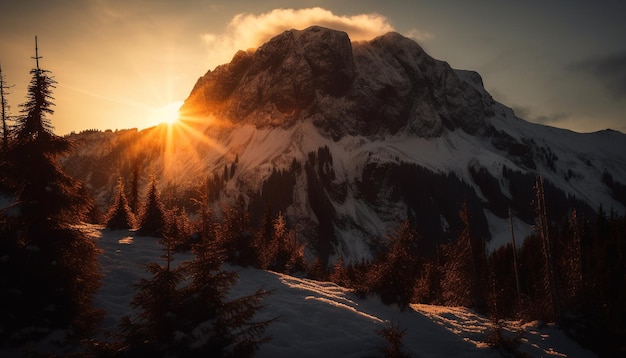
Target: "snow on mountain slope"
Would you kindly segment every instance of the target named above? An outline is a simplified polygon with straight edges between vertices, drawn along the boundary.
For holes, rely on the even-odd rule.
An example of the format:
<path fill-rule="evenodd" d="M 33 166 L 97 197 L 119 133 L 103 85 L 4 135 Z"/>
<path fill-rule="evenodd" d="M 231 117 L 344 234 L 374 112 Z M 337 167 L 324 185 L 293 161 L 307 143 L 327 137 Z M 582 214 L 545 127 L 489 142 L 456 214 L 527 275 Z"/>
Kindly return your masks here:
<path fill-rule="evenodd" d="M 84 142 L 65 163 L 70 172 L 87 181 L 103 206 L 110 205 L 118 173 L 128 182 L 133 164 L 160 176 L 160 188 L 173 187 L 187 199 L 207 177 L 215 178 L 218 203 L 244 201 L 257 219 L 270 203 L 274 212 L 285 212 L 290 226 L 298 231 L 313 253 L 359 261 L 370 258 L 373 245 L 405 220 L 411 220 L 431 246 L 454 239 L 459 226 L 458 213 L 464 201 L 470 206 L 475 234 L 490 240 L 491 249 L 509 241 L 508 211 L 514 216 L 514 229 L 522 240 L 529 232 L 534 219 L 533 206 L 535 173 L 545 178 L 549 220 L 560 223 L 575 207 L 581 216 L 593 217 L 599 207 L 626 213 L 626 198 L 620 193 L 626 186 L 626 135 L 612 130 L 583 134 L 527 122 L 517 117 L 511 109 L 495 101 L 484 88 L 479 73 L 452 69 L 447 63 L 431 58 L 417 43 L 394 32 L 366 42 L 351 42 L 345 33 L 317 26 L 300 31 L 292 30 L 278 35 L 255 51 L 238 52 L 231 61 L 200 77 L 182 108 L 183 124 L 176 127 L 162 126 L 136 133 L 78 135 Z M 279 172 L 293 179 L 293 184 L 280 183 Z"/>
<path fill-rule="evenodd" d="M 268 327 L 267 332 L 273 339 L 261 347 L 256 357 L 353 357 L 376 356 L 385 343 L 377 331 L 392 323 L 407 331 L 404 343 L 406 351 L 420 357 L 500 357 L 499 353 L 489 348 L 485 342 L 490 329 L 489 319 L 464 308 L 416 305 L 405 311 L 400 311 L 397 306 L 384 306 L 378 297 L 359 298 L 346 289 L 329 282 L 320 282 L 256 269 L 227 266 L 229 270 L 239 272 L 240 278 L 230 293 L 233 298 L 251 294 L 259 288 L 274 291 L 262 301 L 266 306 L 256 315 L 259 320 L 278 318 Z M 145 237 L 131 238 L 127 232 L 104 230 L 97 240 L 103 251 L 101 259 L 102 269 L 106 277 L 96 299 L 96 305 L 107 310 L 107 315 L 102 328 L 116 333 L 120 317 L 131 313 L 130 300 L 133 295 L 130 285 L 137 282 L 140 277 L 148 277 L 144 266 L 150 262 L 160 262 L 163 249 L 156 238 Z M 524 331 L 520 349 L 534 357 L 591 357 L 595 356 L 566 337 L 564 333 L 553 326 L 542 326 L 537 323 L 505 322 L 504 327 L 511 335 L 519 329 Z M 176 254 L 174 263 L 179 263 L 191 257 L 187 254 Z"/>

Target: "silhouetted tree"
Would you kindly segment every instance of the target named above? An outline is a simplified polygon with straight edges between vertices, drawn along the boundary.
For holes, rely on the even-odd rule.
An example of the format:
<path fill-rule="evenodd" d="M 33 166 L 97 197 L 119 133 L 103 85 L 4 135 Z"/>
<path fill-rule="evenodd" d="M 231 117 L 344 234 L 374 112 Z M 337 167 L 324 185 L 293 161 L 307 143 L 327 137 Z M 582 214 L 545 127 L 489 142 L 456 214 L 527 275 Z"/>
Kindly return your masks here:
<path fill-rule="evenodd" d="M 132 165 L 132 174 L 130 190 L 129 199 L 129 206 L 131 211 L 134 215 L 138 215 L 139 189 L 140 162 L 137 158 Z"/>
<path fill-rule="evenodd" d="M 397 303 L 401 309 L 406 309 L 413 298 L 414 290 L 419 270 L 420 264 L 417 255 L 417 246 L 419 237 L 416 231 L 412 228 L 408 222 L 404 222 L 400 227 L 389 239 L 390 246 L 388 251 L 384 256 L 373 263 L 367 278 L 370 286 L 369 290 L 380 295 L 382 300 L 386 304 Z"/>
<path fill-rule="evenodd" d="M 132 316 L 124 316 L 120 323 L 122 342 L 122 348 L 117 350 L 119 355 L 126 356 L 163 356 L 179 354 L 183 353 L 180 340 L 177 336 L 184 328 L 184 319 L 181 315 L 183 303 L 182 291 L 178 288 L 184 278 L 183 269 L 179 267 L 175 268 L 172 266 L 173 256 L 173 246 L 170 238 L 165 237 L 164 241 L 166 254 L 161 257 L 165 259 L 165 266 L 153 262 L 146 267 L 152 278 L 142 278 L 134 287 L 137 291 L 130 304 L 138 311 Z"/>
<path fill-rule="evenodd" d="M 118 178 L 117 191 L 114 204 L 108 212 L 106 222 L 106 227 L 113 230 L 126 230 L 134 228 L 135 224 L 135 218 L 128 205 L 126 197 L 124 193 L 124 186 L 122 178 Z"/>
<path fill-rule="evenodd" d="M 558 293 L 554 267 L 554 263 L 552 255 L 552 244 L 550 236 L 549 224 L 547 214 L 543 178 L 537 174 L 535 187 L 536 193 L 536 228 L 541 239 L 542 247 L 542 251 L 544 258 L 544 286 L 547 300 L 545 300 L 546 310 L 550 314 L 550 318 L 555 319 L 559 317 L 561 312 L 560 303 L 560 299 Z"/>
<path fill-rule="evenodd" d="M 234 206 L 224 205 L 222 211 L 223 216 L 220 224 L 218 224 L 215 231 L 216 239 L 221 249 L 225 252 L 227 261 L 231 263 L 243 266 L 258 266 L 258 255 L 254 246 L 254 239 L 248 230 L 248 226 L 249 218 L 242 201 L 238 201 Z"/>
<path fill-rule="evenodd" d="M 9 133 L 9 127 L 10 127 L 8 123 L 9 119 L 9 108 L 8 103 L 6 97 L 9 93 L 6 91 L 11 87 L 6 84 L 5 78 L 0 65 L 0 105 L 1 109 L 2 131 L 3 134 L 2 139 L 2 150 L 6 151 L 8 147 Z"/>
<path fill-rule="evenodd" d="M 167 228 L 167 223 L 165 213 L 156 185 L 156 178 L 153 174 L 146 197 L 146 201 L 143 208 L 138 230 L 137 231 L 137 235 L 142 236 L 146 236 L 163 237 L 163 233 Z"/>
<path fill-rule="evenodd" d="M 272 320 L 254 321 L 253 319 L 258 310 L 262 308 L 261 301 L 268 292 L 260 290 L 251 295 L 229 300 L 227 296 L 230 289 L 237 281 L 238 275 L 234 272 L 222 270 L 221 266 L 226 256 L 223 250 L 219 249 L 216 242 L 210 242 L 203 238 L 199 244 L 193 247 L 194 260 L 184 263 L 185 272 L 190 279 L 190 284 L 183 289 L 185 298 L 182 315 L 186 320 L 185 334 L 181 340 L 189 343 L 193 348 L 192 352 L 199 355 L 225 357 L 252 357 L 261 344 L 268 341 L 269 337 L 265 336 L 265 330 Z"/>
<path fill-rule="evenodd" d="M 409 358 L 413 356 L 404 350 L 404 345 L 402 342 L 406 334 L 406 330 L 400 330 L 399 326 L 389 323 L 387 327 L 381 329 L 377 332 L 386 340 L 386 346 L 380 348 L 381 352 L 385 358 Z"/>
<path fill-rule="evenodd" d="M 39 68 L 39 56 L 36 50 L 37 66 L 30 72 L 32 76 L 25 102 L 7 152 L 7 176 L 13 189 L 14 204 L 2 211 L 0 218 L 0 227 L 3 249 L 3 258 L 0 262 L 0 294 L 5 300 L 2 306 L 2 344 L 13 343 L 38 339 L 57 329 L 69 329 L 74 337 L 86 336 L 95 328 L 103 314 L 92 307 L 93 298 L 101 282 L 98 260 L 99 249 L 86 231 L 81 228 L 81 220 L 89 207 L 89 200 L 82 192 L 82 184 L 61 171 L 57 157 L 70 149 L 71 145 L 67 139 L 55 135 L 50 120 L 46 117 L 52 114 L 52 89 L 55 83 L 47 71 Z"/>
<path fill-rule="evenodd" d="M 447 245 L 444 249 L 445 263 L 443 268 L 442 279 L 442 291 L 445 304 L 450 305 L 458 305 L 468 307 L 476 307 L 481 304 L 481 277 L 479 268 L 481 255 L 482 247 L 478 247 L 476 240 L 473 240 L 470 229 L 469 211 L 466 203 L 464 203 L 459 213 L 462 225 L 457 242 Z"/>

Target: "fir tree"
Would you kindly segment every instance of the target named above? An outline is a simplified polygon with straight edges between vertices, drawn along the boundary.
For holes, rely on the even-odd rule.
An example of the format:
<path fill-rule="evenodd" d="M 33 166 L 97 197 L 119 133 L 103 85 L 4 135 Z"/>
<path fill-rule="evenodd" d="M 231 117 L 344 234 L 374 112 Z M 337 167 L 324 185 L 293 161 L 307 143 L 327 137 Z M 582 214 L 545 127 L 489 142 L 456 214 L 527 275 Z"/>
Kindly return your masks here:
<path fill-rule="evenodd" d="M 287 229 L 287 223 L 281 211 L 273 222 L 273 237 L 269 246 L 272 258 L 269 269 L 279 272 L 292 273 L 306 270 L 306 265 L 304 259 L 304 245 L 299 242 L 297 236 L 296 232 Z M 326 269 L 320 271 L 325 276 Z"/>
<path fill-rule="evenodd" d="M 136 215 L 138 214 L 139 188 L 139 184 L 140 164 L 137 158 L 133 163 L 131 184 L 129 198 L 129 206 L 133 214 Z"/>
<path fill-rule="evenodd" d="M 378 333 L 384 338 L 386 342 L 386 346 L 380 348 L 381 352 L 385 358 L 410 358 L 412 355 L 404 350 L 404 346 L 402 341 L 406 335 L 406 330 L 400 330 L 399 326 L 388 322 L 388 326 L 379 330 Z"/>
<path fill-rule="evenodd" d="M 139 290 L 131 302 L 138 312 L 134 315 L 125 317 L 121 324 L 122 332 L 121 339 L 114 352 L 109 352 L 125 356 L 175 356 L 250 357 L 258 350 L 260 345 L 270 339 L 263 333 L 272 320 L 260 321 L 253 320 L 258 310 L 262 308 L 261 300 L 268 293 L 260 290 L 254 294 L 230 300 L 227 299 L 230 288 L 236 283 L 238 276 L 235 272 L 225 271 L 221 268 L 225 258 L 224 251 L 219 248 L 217 243 L 202 235 L 199 242 L 191 247 L 195 259 L 183 263 L 175 268 L 172 264 L 173 240 L 167 236 L 163 242 L 166 246 L 165 265 L 151 264 L 147 268 L 152 275 L 152 279 L 142 279 L 135 287 Z"/>
<path fill-rule="evenodd" d="M 249 221 L 248 214 L 244 209 L 243 201 L 234 206 L 224 206 L 222 224 L 216 232 L 216 238 L 219 243 L 221 249 L 225 250 L 226 260 L 231 263 L 243 266 L 253 265 L 258 267 L 258 255 L 253 243 L 254 239 L 250 234 L 248 230 L 248 223 Z"/>
<path fill-rule="evenodd" d="M 47 71 L 39 68 L 39 56 L 36 50 L 37 67 L 31 70 L 32 79 L 28 88 L 27 102 L 21 106 L 23 115 L 18 118 L 13 138 L 7 151 L 8 173 L 15 200 L 13 204 L 0 214 L 0 225 L 4 257 L 2 261 L 0 285 L 5 302 L 2 309 L 3 338 L 17 344 L 21 340 L 39 339 L 55 329 L 71 329 L 75 336 L 88 335 L 96 326 L 101 314 L 92 307 L 92 301 L 102 279 L 98 271 L 98 248 L 87 232 L 80 228 L 81 220 L 89 206 L 89 201 L 82 193 L 82 184 L 61 171 L 57 158 L 71 147 L 68 140 L 53 134 L 51 123 L 47 116 L 52 114 L 52 89 L 55 83 Z"/>
<path fill-rule="evenodd" d="M 536 213 L 537 217 L 536 222 L 536 229 L 538 230 L 542 245 L 542 251 L 544 258 L 544 287 L 547 300 L 545 300 L 546 310 L 552 319 L 559 317 L 561 313 L 560 302 L 557 287 L 554 266 L 554 262 L 552 256 L 552 245 L 550 237 L 549 224 L 547 216 L 547 212 L 543 182 L 543 178 L 537 174 L 535 187 L 536 193 Z"/>
<path fill-rule="evenodd" d="M 117 191 L 114 204 L 109 211 L 106 221 L 106 227 L 113 230 L 125 230 L 132 229 L 135 224 L 135 218 L 128 205 L 126 197 L 124 193 L 124 186 L 122 178 L 118 178 Z"/>
<path fill-rule="evenodd" d="M 156 178 L 153 174 L 146 198 L 146 202 L 143 208 L 142 215 L 137 232 L 137 235 L 142 236 L 146 236 L 163 237 L 163 233 L 167 228 L 167 223 L 164 209 L 160 199 L 160 197 L 156 187 Z"/>
<path fill-rule="evenodd" d="M 184 316 L 187 320 L 187 327 L 185 339 L 193 349 L 195 354 L 204 354 L 208 356 L 225 357 L 251 357 L 261 344 L 270 339 L 263 333 L 271 321 L 253 321 L 256 312 L 262 308 L 261 301 L 267 292 L 260 290 L 251 295 L 228 301 L 227 295 L 231 287 L 236 283 L 238 276 L 235 272 L 225 271 L 220 268 L 225 257 L 224 252 L 217 247 L 215 242 L 209 242 L 203 240 L 193 248 L 194 260 L 184 264 L 188 277 L 191 277 L 191 282 L 185 289 Z"/>
<path fill-rule="evenodd" d="M 1 109 L 2 129 L 3 136 L 2 137 L 2 150 L 6 151 L 8 147 L 9 135 L 9 127 L 10 127 L 8 123 L 9 119 L 9 107 L 5 96 L 9 94 L 7 90 L 11 87 L 6 84 L 5 78 L 0 65 L 0 105 Z"/>
<path fill-rule="evenodd" d="M 164 356 L 183 353 L 176 334 L 183 329 L 183 321 L 180 315 L 182 307 L 182 293 L 178 287 L 184 279 L 183 270 L 179 268 L 172 268 L 172 255 L 173 247 L 170 239 L 166 237 L 164 241 L 166 254 L 162 257 L 165 261 L 165 265 L 160 265 L 156 263 L 152 263 L 147 266 L 147 271 L 153 276 L 149 279 L 143 278 L 134 286 L 137 292 L 130 304 L 139 311 L 133 316 L 124 316 L 120 323 L 120 328 L 123 335 L 121 353 L 127 356 Z"/>
<path fill-rule="evenodd" d="M 461 220 L 462 226 L 459 236 L 456 243 L 448 245 L 445 251 L 446 261 L 444 268 L 442 285 L 444 302 L 448 305 L 471 307 L 476 307 L 481 303 L 479 258 L 477 254 L 476 244 L 472 238 L 469 225 L 469 211 L 465 202 L 459 214 Z"/>
<path fill-rule="evenodd" d="M 444 302 L 449 305 L 457 305 L 475 308 L 482 303 L 481 295 L 480 288 L 481 290 L 480 259 L 485 256 L 478 254 L 482 251 L 483 247 L 477 247 L 476 241 L 472 239 L 469 223 L 469 210 L 465 202 L 459 214 L 462 223 L 462 227 L 456 243 L 448 245 L 445 250 L 446 261 L 444 268 L 442 285 Z"/>
<path fill-rule="evenodd" d="M 383 303 L 388 304 L 397 303 L 401 309 L 406 309 L 413 298 L 414 290 L 420 266 L 416 256 L 417 251 L 418 235 L 411 227 L 409 223 L 405 222 L 400 227 L 393 236 L 389 237 L 390 247 L 388 251 L 383 257 L 373 264 L 368 276 L 370 290 L 380 295 Z"/>

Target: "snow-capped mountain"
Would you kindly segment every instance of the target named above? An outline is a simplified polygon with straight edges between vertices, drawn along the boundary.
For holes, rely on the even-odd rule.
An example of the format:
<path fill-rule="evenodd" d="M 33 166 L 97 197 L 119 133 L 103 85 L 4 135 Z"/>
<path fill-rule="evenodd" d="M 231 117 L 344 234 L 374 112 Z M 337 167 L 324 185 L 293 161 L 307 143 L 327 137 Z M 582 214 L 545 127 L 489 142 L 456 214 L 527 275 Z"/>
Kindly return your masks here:
<path fill-rule="evenodd" d="M 215 201 L 242 202 L 258 219 L 269 206 L 272 213 L 284 212 L 290 223 L 308 243 L 312 253 L 328 259 L 341 255 L 351 260 L 369 259 L 379 239 L 393 230 L 401 221 L 412 220 L 429 250 L 437 243 L 454 238 L 460 222 L 458 212 L 465 201 L 469 207 L 474 234 L 491 241 L 492 248 L 509 239 L 508 209 L 513 213 L 515 230 L 521 235 L 529 233 L 534 219 L 535 174 L 540 174 L 544 179 L 549 219 L 559 222 L 575 207 L 580 215 L 593 216 L 597 208 L 626 212 L 626 135 L 610 130 L 586 134 L 530 123 L 517 117 L 511 109 L 495 101 L 484 88 L 479 73 L 453 69 L 445 62 L 433 59 L 414 41 L 393 32 L 366 42 L 351 42 L 346 33 L 319 27 L 312 28 L 286 31 L 255 50 L 239 51 L 231 62 L 206 73 L 197 82 L 181 109 L 182 124 L 171 128 L 164 125 L 142 131 L 97 132 L 74 135 L 77 151 L 63 161 L 68 171 L 84 179 L 97 194 L 102 206 L 109 204 L 118 174 L 128 180 L 135 165 L 161 176 L 160 184 L 163 191 L 174 191 L 177 200 L 187 200 L 208 175 Z"/>

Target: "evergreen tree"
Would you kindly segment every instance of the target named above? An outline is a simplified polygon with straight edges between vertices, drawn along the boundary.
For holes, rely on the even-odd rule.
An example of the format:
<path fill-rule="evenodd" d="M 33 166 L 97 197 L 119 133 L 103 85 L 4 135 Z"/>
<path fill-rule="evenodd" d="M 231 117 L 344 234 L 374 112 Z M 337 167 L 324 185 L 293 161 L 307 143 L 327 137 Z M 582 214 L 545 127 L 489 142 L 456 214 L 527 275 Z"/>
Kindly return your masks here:
<path fill-rule="evenodd" d="M 411 301 L 413 297 L 415 286 L 419 271 L 420 264 L 417 258 L 417 246 L 419 237 L 415 231 L 408 222 L 404 222 L 393 236 L 389 237 L 390 245 L 389 251 L 380 259 L 373 264 L 368 276 L 370 290 L 380 295 L 383 303 L 388 304 L 397 303 L 401 309 L 406 309 Z"/>
<path fill-rule="evenodd" d="M 0 65 L 0 105 L 1 109 L 2 131 L 3 134 L 2 139 L 2 151 L 6 151 L 8 147 L 9 135 L 9 127 L 10 127 L 8 123 L 9 119 L 9 107 L 5 96 L 9 94 L 7 90 L 11 87 L 6 84 L 5 78 Z"/>
<path fill-rule="evenodd" d="M 143 208 L 142 214 L 137 232 L 137 235 L 142 236 L 146 236 L 163 237 L 163 234 L 167 228 L 167 223 L 164 209 L 160 199 L 160 197 L 156 187 L 156 178 L 153 174 L 146 198 L 146 202 Z"/>
<path fill-rule="evenodd" d="M 231 263 L 243 266 L 258 266 L 258 255 L 254 246 L 254 239 L 248 231 L 248 223 L 249 221 L 248 214 L 244 209 L 244 205 L 241 200 L 234 206 L 229 206 L 225 205 L 222 212 L 223 216 L 221 225 L 216 231 L 216 238 L 219 243 L 219 247 L 225 251 L 227 261 Z"/>
<path fill-rule="evenodd" d="M 254 245 L 258 254 L 259 267 L 265 269 L 269 269 L 273 259 L 273 253 L 272 244 L 274 231 L 272 218 L 271 217 L 271 208 L 269 204 L 267 205 L 254 239 Z"/>
<path fill-rule="evenodd" d="M 444 253 L 446 260 L 443 270 L 442 290 L 444 303 L 448 305 L 457 305 L 475 308 L 481 304 L 481 289 L 480 260 L 484 255 L 477 254 L 482 251 L 482 247 L 477 248 L 476 240 L 472 239 L 469 223 L 469 211 L 466 203 L 464 203 L 459 213 L 462 225 L 460 233 L 456 243 L 447 245 L 444 249 Z"/>
<path fill-rule="evenodd" d="M 388 322 L 388 326 L 379 330 L 378 333 L 384 338 L 386 342 L 386 346 L 380 348 L 381 352 L 385 358 L 409 358 L 413 356 L 404 350 L 404 346 L 402 342 L 406 334 L 406 330 L 400 330 L 399 326 Z"/>
<path fill-rule="evenodd" d="M 140 163 L 138 158 L 133 163 L 131 184 L 129 198 L 129 206 L 133 214 L 136 215 L 138 214 L 139 190 L 139 185 Z"/>
<path fill-rule="evenodd" d="M 261 301 L 267 292 L 260 290 L 249 296 L 242 297 L 229 301 L 227 295 L 232 285 L 236 283 L 238 276 L 235 272 L 225 271 L 220 268 L 225 257 L 224 252 L 217 247 L 217 243 L 204 240 L 193 248 L 194 259 L 184 264 L 186 272 L 191 281 L 184 291 L 185 298 L 183 315 L 186 320 L 186 327 L 184 339 L 193 349 L 194 354 L 221 357 L 251 357 L 261 344 L 270 339 L 263 333 L 271 321 L 252 321 L 258 310 L 262 308 Z"/>
<path fill-rule="evenodd" d="M 182 293 L 178 287 L 184 279 L 183 271 L 180 267 L 172 268 L 172 256 L 173 246 L 170 239 L 166 237 L 163 241 L 165 245 L 165 265 L 160 265 L 156 263 L 152 263 L 147 266 L 148 272 L 153 276 L 149 279 L 143 278 L 134 286 L 137 292 L 130 304 L 138 311 L 134 316 L 124 316 L 119 324 L 122 334 L 122 348 L 118 350 L 125 356 L 165 356 L 183 353 L 177 334 L 183 329 L 183 321 L 180 314 L 182 307 Z"/>
<path fill-rule="evenodd" d="M 165 265 L 151 264 L 147 267 L 152 275 L 152 279 L 143 279 L 135 286 L 138 290 L 132 302 L 138 313 L 123 318 L 121 325 L 122 333 L 119 344 L 114 346 L 115 352 L 109 353 L 125 356 L 172 356 L 251 357 L 258 349 L 260 345 L 270 339 L 263 333 L 271 321 L 254 321 L 253 318 L 261 307 L 261 300 L 268 293 L 260 290 L 253 294 L 232 300 L 227 299 L 230 288 L 236 283 L 238 276 L 235 272 L 225 271 L 221 268 L 226 256 L 217 243 L 202 234 L 199 242 L 191 247 L 195 259 L 183 263 L 175 268 L 172 264 L 173 240 L 167 236 L 163 242 L 166 246 Z"/>
<path fill-rule="evenodd" d="M 124 186 L 122 178 L 118 178 L 117 191 L 114 204 L 109 211 L 106 221 L 106 227 L 113 230 L 126 230 L 134 228 L 135 222 L 135 218 L 128 205 L 126 197 L 124 193 Z"/>
<path fill-rule="evenodd" d="M 347 268 L 343 256 L 340 256 L 337 260 L 333 266 L 333 270 L 329 277 L 329 280 L 341 286 L 346 287 L 350 287 L 352 284 L 350 277 L 349 277 Z"/>
<path fill-rule="evenodd" d="M 279 272 L 292 273 L 305 270 L 306 266 L 304 258 L 304 245 L 299 242 L 295 231 L 288 230 L 285 218 L 281 211 L 273 222 L 273 236 L 269 246 L 272 258 L 269 267 L 269 269 Z M 326 276 L 326 268 L 321 268 L 322 277 Z"/>
<path fill-rule="evenodd" d="M 544 190 L 543 178 L 537 174 L 535 187 L 536 193 L 536 228 L 541 239 L 542 247 L 542 251 L 544 258 L 544 279 L 543 283 L 545 291 L 546 300 L 544 301 L 546 309 L 551 319 L 555 319 L 561 315 L 560 301 L 558 293 L 554 267 L 554 263 L 552 255 L 552 243 L 550 238 L 550 234 Z"/>
<path fill-rule="evenodd" d="M 88 335 L 103 315 L 92 307 L 92 301 L 101 281 L 98 264 L 98 248 L 87 232 L 80 228 L 81 220 L 89 206 L 89 200 L 82 194 L 83 186 L 61 170 L 57 158 L 71 147 L 68 140 L 53 134 L 51 123 L 47 116 L 52 114 L 52 89 L 55 83 L 47 71 L 39 68 L 39 56 L 36 50 L 37 67 L 31 70 L 32 79 L 28 88 L 27 101 L 22 106 L 23 116 L 18 118 L 13 138 L 7 152 L 8 176 L 13 191 L 14 203 L 0 214 L 0 226 L 3 256 L 0 278 L 1 294 L 6 300 L 2 307 L 2 344 L 18 344 L 22 341 L 41 338 L 55 329 L 70 329 L 76 337 Z"/>

